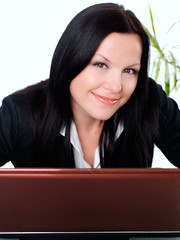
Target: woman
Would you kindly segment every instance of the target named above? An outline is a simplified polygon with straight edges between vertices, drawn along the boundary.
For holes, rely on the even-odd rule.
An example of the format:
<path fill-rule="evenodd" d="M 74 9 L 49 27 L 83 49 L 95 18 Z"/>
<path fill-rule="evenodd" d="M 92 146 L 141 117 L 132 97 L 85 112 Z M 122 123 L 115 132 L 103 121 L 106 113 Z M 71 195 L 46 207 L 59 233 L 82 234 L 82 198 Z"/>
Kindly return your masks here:
<path fill-rule="evenodd" d="M 176 103 L 167 97 L 162 88 L 147 76 L 149 52 L 149 39 L 140 22 L 133 13 L 116 4 L 107 3 L 94 5 L 80 12 L 68 25 L 57 46 L 53 57 L 49 79 L 15 93 L 4 99 L 0 112 L 0 166 L 11 160 L 15 167 L 35 167 L 84 168 L 89 167 L 100 168 L 144 168 L 151 167 L 155 143 L 175 166 L 180 167 L 180 112 Z"/>

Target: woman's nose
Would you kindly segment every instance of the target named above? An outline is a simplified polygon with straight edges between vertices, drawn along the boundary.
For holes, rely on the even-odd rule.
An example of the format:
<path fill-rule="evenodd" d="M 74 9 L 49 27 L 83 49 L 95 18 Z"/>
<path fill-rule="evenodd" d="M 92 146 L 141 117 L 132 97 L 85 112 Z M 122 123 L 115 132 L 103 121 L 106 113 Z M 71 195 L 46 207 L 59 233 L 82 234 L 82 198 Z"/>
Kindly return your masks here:
<path fill-rule="evenodd" d="M 115 92 L 120 92 L 122 87 L 121 74 L 119 73 L 113 73 L 113 75 L 112 73 L 110 77 L 109 75 L 109 78 L 106 83 L 106 87 L 110 89 L 111 91 L 117 93 Z"/>

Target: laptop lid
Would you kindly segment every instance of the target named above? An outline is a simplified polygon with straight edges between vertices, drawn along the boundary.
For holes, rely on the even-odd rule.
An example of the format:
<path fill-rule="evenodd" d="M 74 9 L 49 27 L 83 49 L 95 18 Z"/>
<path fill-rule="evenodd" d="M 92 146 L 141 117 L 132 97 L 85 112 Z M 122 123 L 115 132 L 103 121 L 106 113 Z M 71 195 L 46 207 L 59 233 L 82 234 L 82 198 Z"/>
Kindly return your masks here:
<path fill-rule="evenodd" d="M 71 170 L 65 169 L 0 169 L 0 232 L 74 232 L 97 231 L 180 231 L 180 171 L 177 169 L 144 169 L 136 170 L 130 169 L 126 170 L 118 169 L 109 169 L 105 170 L 101 169 L 96 170 L 86 169 L 73 169 Z"/>

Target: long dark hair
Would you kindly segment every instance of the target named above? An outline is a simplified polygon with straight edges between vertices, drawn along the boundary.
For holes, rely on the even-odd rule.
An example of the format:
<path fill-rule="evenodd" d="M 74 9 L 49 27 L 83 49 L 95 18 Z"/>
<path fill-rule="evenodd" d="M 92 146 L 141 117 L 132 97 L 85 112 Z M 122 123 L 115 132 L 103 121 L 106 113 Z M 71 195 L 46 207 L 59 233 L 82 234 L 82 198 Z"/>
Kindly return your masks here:
<path fill-rule="evenodd" d="M 119 164 L 119 166 L 145 167 L 150 166 L 152 154 L 151 147 L 156 130 L 155 125 L 155 118 L 148 99 L 148 79 L 149 39 L 140 22 L 132 12 L 119 5 L 111 3 L 104 3 L 91 6 L 82 11 L 74 17 L 67 27 L 59 41 L 55 50 L 52 61 L 49 79 L 37 86 L 34 92 L 32 107 L 32 123 L 34 158 L 36 162 L 35 166 L 55 166 L 55 152 L 57 149 L 59 131 L 65 127 L 66 129 L 66 149 L 67 159 L 71 158 L 72 150 L 69 142 L 70 136 L 70 126 L 72 118 L 72 113 L 70 99 L 70 92 L 69 87 L 72 80 L 85 68 L 92 58 L 98 47 L 106 36 L 113 32 L 126 33 L 130 34 L 133 33 L 137 34 L 141 37 L 143 50 L 142 54 L 141 65 L 137 86 L 129 101 L 114 114 L 110 119 L 106 121 L 100 139 L 100 145 L 101 167 L 113 167 L 113 157 L 120 162 L 120 158 L 123 153 L 118 152 L 118 139 L 116 144 L 114 144 L 115 134 L 120 123 L 124 126 L 124 142 L 123 140 L 124 149 L 128 147 L 132 156 L 132 162 Z M 113 155 L 115 151 L 117 155 Z M 147 112 L 147 105 L 149 108 Z"/>

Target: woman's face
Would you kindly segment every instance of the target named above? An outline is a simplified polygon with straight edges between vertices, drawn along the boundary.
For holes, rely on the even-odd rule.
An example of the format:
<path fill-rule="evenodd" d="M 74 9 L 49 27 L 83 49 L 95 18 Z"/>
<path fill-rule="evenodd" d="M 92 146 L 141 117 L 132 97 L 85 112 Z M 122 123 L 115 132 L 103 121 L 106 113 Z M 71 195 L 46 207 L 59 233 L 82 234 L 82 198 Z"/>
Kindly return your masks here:
<path fill-rule="evenodd" d="M 92 119 L 103 120 L 103 121 L 108 119 L 122 106 L 128 101 L 135 89 L 137 84 L 139 71 L 141 66 L 142 44 L 140 37 L 136 34 L 111 33 L 103 40 L 90 62 L 71 82 L 70 87 L 72 109 L 74 116 L 87 117 Z"/>

